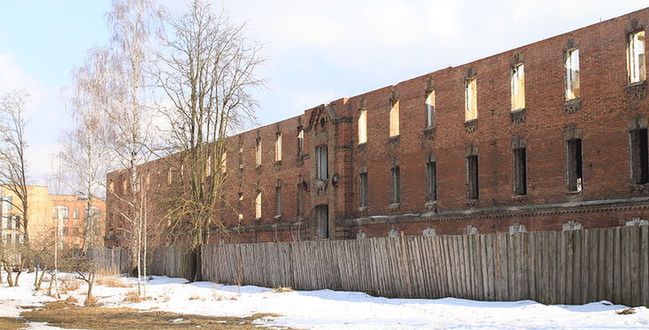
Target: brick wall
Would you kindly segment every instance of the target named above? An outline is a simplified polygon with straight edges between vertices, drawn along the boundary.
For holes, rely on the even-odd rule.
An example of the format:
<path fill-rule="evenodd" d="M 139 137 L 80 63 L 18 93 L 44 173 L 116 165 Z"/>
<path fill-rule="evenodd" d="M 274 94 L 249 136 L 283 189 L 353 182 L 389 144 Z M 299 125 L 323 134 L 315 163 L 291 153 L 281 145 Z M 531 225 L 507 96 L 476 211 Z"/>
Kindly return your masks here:
<path fill-rule="evenodd" d="M 237 225 L 239 212 L 244 216 L 239 230 L 213 235 L 215 241 L 260 241 L 314 239 L 317 225 L 316 205 L 328 205 L 329 238 L 352 238 L 359 233 L 363 236 L 385 236 L 391 230 L 409 235 L 421 234 L 424 229 L 431 228 L 441 234 L 460 234 L 472 225 L 480 232 L 506 231 L 510 226 L 520 224 L 528 230 L 556 230 L 569 221 L 577 221 L 587 228 L 619 225 L 634 217 L 649 218 L 646 188 L 633 185 L 630 172 L 629 127 L 640 118 L 647 118 L 646 84 L 627 85 L 626 42 L 628 33 L 649 27 L 649 8 L 456 67 L 451 67 L 349 98 L 340 99 L 305 111 L 303 115 L 232 136 L 228 140 L 227 182 L 224 190 L 225 204 L 218 217 L 230 227 Z M 583 192 L 569 193 L 566 183 L 566 137 L 579 135 L 583 142 Z M 566 49 L 579 47 L 581 95 L 577 109 L 566 102 L 564 94 L 565 78 L 564 58 Z M 524 143 L 527 149 L 527 195 L 514 195 L 512 143 Z M 514 115 L 511 110 L 510 77 L 512 66 L 517 63 L 525 64 L 525 110 Z M 477 78 L 478 119 L 467 126 L 464 115 L 465 80 L 469 75 Z M 479 199 L 467 199 L 466 152 L 477 153 L 479 161 Z M 316 180 L 316 145 L 328 145 L 329 177 L 326 183 Z M 437 170 L 437 201 L 426 201 L 426 160 L 435 158 Z M 401 168 L 401 202 L 397 206 L 390 203 L 390 170 L 395 164 Z M 392 100 L 398 99 L 400 107 L 400 136 L 389 138 L 389 114 Z M 434 128 L 426 129 L 425 97 L 432 88 L 436 95 Z M 357 123 L 360 108 L 367 111 L 368 142 L 358 146 Z M 360 210 L 358 173 L 368 172 L 368 206 Z M 276 132 L 282 133 L 283 153 L 281 164 L 273 162 Z M 263 194 L 263 217 L 254 220 L 254 198 L 258 190 Z M 305 187 L 303 217 L 297 217 L 296 204 L 298 185 Z M 305 130 L 304 155 L 297 155 L 297 135 L 299 126 Z M 263 158 L 261 167 L 255 167 L 255 147 L 257 138 L 262 140 Z M 275 186 L 281 186 L 282 209 L 279 217 L 275 214 Z M 120 180 L 118 172 L 108 173 L 108 180 Z M 243 168 L 239 170 L 238 149 L 242 149 Z M 109 219 L 112 207 L 119 207 L 108 197 Z"/>

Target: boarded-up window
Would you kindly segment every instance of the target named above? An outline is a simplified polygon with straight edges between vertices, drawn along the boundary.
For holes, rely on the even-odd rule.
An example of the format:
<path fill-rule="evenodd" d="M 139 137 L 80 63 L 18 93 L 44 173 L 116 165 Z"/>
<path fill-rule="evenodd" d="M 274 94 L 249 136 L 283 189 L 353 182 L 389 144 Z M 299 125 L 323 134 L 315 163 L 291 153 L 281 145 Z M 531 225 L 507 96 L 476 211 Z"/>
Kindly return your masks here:
<path fill-rule="evenodd" d="M 276 132 L 275 149 L 275 161 L 278 162 L 282 160 L 282 135 L 279 131 L 277 134 Z"/>
<path fill-rule="evenodd" d="M 514 191 L 515 195 L 526 195 L 527 189 L 526 174 L 526 148 L 522 147 L 513 150 L 514 160 Z"/>
<path fill-rule="evenodd" d="M 478 166 L 478 155 L 471 155 L 467 157 L 467 197 L 470 199 L 479 199 L 479 186 L 478 175 L 479 171 Z"/>
<path fill-rule="evenodd" d="M 426 164 L 426 173 L 427 201 L 433 201 L 437 200 L 437 196 L 436 173 L 436 162 L 433 160 L 429 160 Z"/>
<path fill-rule="evenodd" d="M 304 187 L 302 183 L 298 183 L 297 185 L 296 204 L 296 214 L 299 218 L 303 216 L 304 202 Z"/>
<path fill-rule="evenodd" d="M 368 177 L 366 172 L 364 172 L 359 174 L 359 181 L 360 179 L 359 188 L 359 195 L 360 207 L 367 207 L 368 203 Z"/>
<path fill-rule="evenodd" d="M 359 114 L 358 123 L 358 144 L 363 144 L 367 142 L 367 110 L 361 110 Z"/>
<path fill-rule="evenodd" d="M 259 220 L 262 216 L 262 193 L 258 191 L 255 200 L 255 219 Z"/>
<path fill-rule="evenodd" d="M 565 67 L 566 86 L 565 93 L 566 100 L 571 100 L 580 97 L 580 78 L 579 73 L 580 69 L 579 62 L 579 49 L 571 49 L 566 52 Z"/>
<path fill-rule="evenodd" d="M 281 200 L 281 186 L 277 186 L 275 189 L 275 212 L 276 216 L 281 216 L 282 201 Z"/>
<path fill-rule="evenodd" d="M 627 53 L 628 77 L 629 83 L 634 83 L 646 80 L 645 57 L 645 35 L 644 31 L 639 31 L 634 33 L 629 34 L 628 38 Z"/>
<path fill-rule="evenodd" d="M 262 142 L 260 138 L 257 138 L 256 143 L 256 166 L 261 166 L 262 160 Z"/>
<path fill-rule="evenodd" d="M 639 184 L 645 184 L 649 183 L 649 166 L 648 143 L 648 137 L 647 128 L 638 128 L 630 131 L 631 147 L 631 154 L 632 174 L 634 183 Z"/>
<path fill-rule="evenodd" d="M 511 76 L 511 97 L 512 111 L 523 109 L 525 108 L 525 79 L 524 66 L 523 64 L 519 64 L 512 69 Z"/>
<path fill-rule="evenodd" d="M 430 128 L 433 127 L 434 114 L 435 110 L 435 90 L 428 92 L 425 102 L 425 110 L 426 128 Z"/>
<path fill-rule="evenodd" d="M 583 174 L 582 151 L 582 140 L 578 138 L 567 140 L 567 178 L 568 190 L 572 192 L 581 192 L 583 189 Z"/>
<path fill-rule="evenodd" d="M 399 166 L 396 166 L 391 169 L 391 203 L 394 204 L 400 203 L 400 170 Z"/>
<path fill-rule="evenodd" d="M 317 222 L 317 234 L 319 238 L 329 238 L 328 217 L 328 205 L 317 205 L 315 211 Z"/>
<path fill-rule="evenodd" d="M 466 80 L 465 87 L 465 121 L 469 121 L 477 119 L 478 115 L 477 102 L 477 79 L 474 77 Z"/>
<path fill-rule="evenodd" d="M 390 122 L 390 126 L 389 128 L 390 132 L 390 137 L 398 136 L 400 134 L 399 129 L 399 101 L 397 100 L 395 101 L 391 101 L 391 107 L 389 116 Z"/>
<path fill-rule="evenodd" d="M 327 145 L 321 145 L 316 148 L 316 163 L 317 169 L 316 167 L 317 178 L 321 180 L 328 180 L 328 150 Z"/>

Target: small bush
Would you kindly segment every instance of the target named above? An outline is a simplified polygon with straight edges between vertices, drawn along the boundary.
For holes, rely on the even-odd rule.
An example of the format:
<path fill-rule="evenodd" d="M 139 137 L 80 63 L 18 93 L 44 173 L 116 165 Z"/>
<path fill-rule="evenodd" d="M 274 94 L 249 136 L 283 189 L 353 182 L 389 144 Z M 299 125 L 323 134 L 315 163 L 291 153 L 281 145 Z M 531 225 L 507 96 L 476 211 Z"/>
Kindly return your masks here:
<path fill-rule="evenodd" d="M 190 295 L 189 300 L 204 300 L 201 297 L 196 294 L 195 294 L 191 296 Z"/>
<path fill-rule="evenodd" d="M 74 296 L 70 295 L 66 298 L 65 302 L 67 303 L 74 304 L 78 303 L 78 301 Z"/>
<path fill-rule="evenodd" d="M 104 276 L 96 279 L 96 284 L 115 288 L 129 288 L 133 286 L 129 284 L 124 282 L 121 278 L 112 276 Z"/>
<path fill-rule="evenodd" d="M 294 290 L 290 287 L 279 287 L 277 288 L 273 288 L 271 292 L 274 293 L 282 293 L 293 292 Z"/>
<path fill-rule="evenodd" d="M 635 309 L 630 307 L 627 307 L 622 310 L 618 311 L 616 311 L 616 314 L 621 315 L 628 315 L 635 314 Z"/>
<path fill-rule="evenodd" d="M 169 302 L 171 298 L 170 298 L 171 296 L 169 290 L 165 290 L 160 297 L 162 302 Z"/>
<path fill-rule="evenodd" d="M 124 300 L 125 302 L 138 303 L 143 301 L 145 299 L 139 295 L 138 294 L 136 290 L 129 290 Z"/>

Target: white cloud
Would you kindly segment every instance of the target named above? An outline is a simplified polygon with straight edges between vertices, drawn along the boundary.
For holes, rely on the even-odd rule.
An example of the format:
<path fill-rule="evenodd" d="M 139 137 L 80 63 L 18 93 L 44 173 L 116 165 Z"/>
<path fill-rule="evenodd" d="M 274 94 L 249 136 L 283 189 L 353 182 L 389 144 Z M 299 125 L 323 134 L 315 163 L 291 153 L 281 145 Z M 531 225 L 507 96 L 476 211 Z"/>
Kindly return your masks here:
<path fill-rule="evenodd" d="M 8 53 L 0 53 L 0 95 L 15 89 L 25 89 L 30 95 L 26 108 L 26 115 L 29 121 L 27 135 L 28 150 L 27 151 L 30 181 L 35 184 L 45 184 L 51 168 L 52 155 L 58 151 L 58 141 L 60 133 L 69 123 L 68 116 L 63 103 L 59 95 L 58 89 L 46 86 L 23 70 L 15 55 Z"/>

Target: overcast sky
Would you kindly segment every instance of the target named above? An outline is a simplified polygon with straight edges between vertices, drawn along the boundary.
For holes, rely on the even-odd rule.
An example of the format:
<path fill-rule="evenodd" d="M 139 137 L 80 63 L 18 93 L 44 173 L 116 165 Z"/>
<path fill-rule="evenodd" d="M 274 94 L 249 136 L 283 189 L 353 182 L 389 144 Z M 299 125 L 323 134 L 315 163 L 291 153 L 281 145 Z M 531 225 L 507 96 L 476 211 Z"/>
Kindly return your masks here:
<path fill-rule="evenodd" d="M 257 112 L 259 124 L 266 124 L 302 113 L 304 109 L 392 84 L 445 67 L 458 65 L 637 10 L 649 5 L 647 0 L 612 1 L 608 0 L 520 0 L 516 1 L 496 0 L 485 1 L 451 0 L 310 0 L 306 1 L 272 0 L 228 0 L 215 2 L 217 8 L 226 8 L 235 22 L 247 23 L 247 36 L 263 44 L 268 62 L 259 73 L 268 80 L 267 89 L 256 93 L 260 106 Z M 61 89 L 69 85 L 72 68 L 82 62 L 89 48 L 104 45 L 108 37 L 104 14 L 110 9 L 111 0 L 0 0 L 0 94 L 15 88 L 26 88 L 33 96 L 28 106 L 31 122 L 28 133 L 30 172 L 33 182 L 45 184 L 62 130 L 70 125 L 69 114 Z M 172 10 L 178 10 L 183 4 L 183 0 L 160 0 Z"/>

